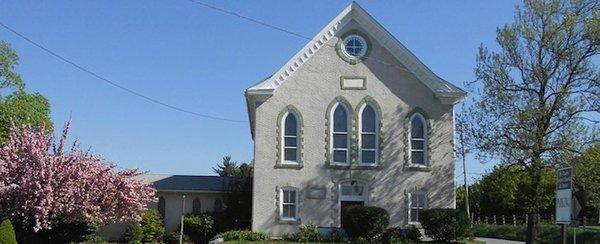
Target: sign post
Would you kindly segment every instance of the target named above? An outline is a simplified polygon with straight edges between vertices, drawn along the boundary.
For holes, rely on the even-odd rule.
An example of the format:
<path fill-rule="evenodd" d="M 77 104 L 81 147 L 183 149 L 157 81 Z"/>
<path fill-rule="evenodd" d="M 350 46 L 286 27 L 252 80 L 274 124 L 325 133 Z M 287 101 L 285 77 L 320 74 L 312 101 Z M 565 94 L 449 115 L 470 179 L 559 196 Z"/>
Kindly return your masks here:
<path fill-rule="evenodd" d="M 563 243 L 567 244 L 566 243 L 566 225 L 570 225 L 572 218 L 572 170 L 571 166 L 566 168 L 562 168 L 557 170 L 557 179 L 556 202 L 556 224 L 562 225 L 562 229 Z"/>

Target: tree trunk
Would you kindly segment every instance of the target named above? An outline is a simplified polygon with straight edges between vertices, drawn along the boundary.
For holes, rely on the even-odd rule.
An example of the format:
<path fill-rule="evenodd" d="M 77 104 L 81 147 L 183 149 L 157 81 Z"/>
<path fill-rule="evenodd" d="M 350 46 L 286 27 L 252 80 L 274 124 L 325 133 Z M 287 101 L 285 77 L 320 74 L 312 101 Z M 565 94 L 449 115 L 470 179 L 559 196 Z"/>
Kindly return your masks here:
<path fill-rule="evenodd" d="M 536 157 L 528 170 L 531 178 L 530 193 L 531 199 L 530 206 L 527 206 L 530 213 L 527 228 L 526 239 L 526 243 L 531 244 L 537 243 L 538 239 L 539 232 L 540 218 L 539 213 L 541 206 L 540 190 L 541 178 L 542 165 L 540 157 Z"/>
<path fill-rule="evenodd" d="M 539 222 L 540 218 L 538 213 L 533 213 L 528 215 L 528 220 L 526 238 L 526 243 L 531 244 L 537 243 L 537 238 L 539 234 Z"/>

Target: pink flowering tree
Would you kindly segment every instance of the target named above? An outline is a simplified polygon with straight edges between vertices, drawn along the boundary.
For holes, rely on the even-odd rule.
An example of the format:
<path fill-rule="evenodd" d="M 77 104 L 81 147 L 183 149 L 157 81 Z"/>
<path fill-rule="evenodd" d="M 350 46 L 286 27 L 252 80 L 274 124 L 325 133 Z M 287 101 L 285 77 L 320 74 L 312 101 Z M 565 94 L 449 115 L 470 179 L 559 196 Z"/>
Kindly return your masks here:
<path fill-rule="evenodd" d="M 98 156 L 80 150 L 76 141 L 72 144 L 69 150 L 65 150 L 70 123 L 67 123 L 59 140 L 53 145 L 53 138 L 42 129 L 26 126 L 19 128 L 13 126 L 8 139 L 0 149 L 0 216 L 8 217 L 24 231 L 33 232 L 52 229 L 59 223 L 86 222 L 106 223 L 131 219 L 139 219 L 149 202 L 155 201 L 155 191 L 148 185 L 141 182 L 136 178 L 142 173 L 137 170 L 116 171 L 116 165 Z"/>

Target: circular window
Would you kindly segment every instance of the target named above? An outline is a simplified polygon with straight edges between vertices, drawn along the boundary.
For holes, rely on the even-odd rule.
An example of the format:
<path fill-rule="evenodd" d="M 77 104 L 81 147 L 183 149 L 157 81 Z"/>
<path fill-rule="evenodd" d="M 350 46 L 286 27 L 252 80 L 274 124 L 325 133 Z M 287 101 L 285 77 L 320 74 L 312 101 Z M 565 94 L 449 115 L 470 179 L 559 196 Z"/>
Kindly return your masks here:
<path fill-rule="evenodd" d="M 356 59 L 363 57 L 366 54 L 367 50 L 367 44 L 364 38 L 358 35 L 354 34 L 353 35 L 349 35 L 345 38 L 344 39 L 342 45 L 344 53 L 351 58 Z"/>

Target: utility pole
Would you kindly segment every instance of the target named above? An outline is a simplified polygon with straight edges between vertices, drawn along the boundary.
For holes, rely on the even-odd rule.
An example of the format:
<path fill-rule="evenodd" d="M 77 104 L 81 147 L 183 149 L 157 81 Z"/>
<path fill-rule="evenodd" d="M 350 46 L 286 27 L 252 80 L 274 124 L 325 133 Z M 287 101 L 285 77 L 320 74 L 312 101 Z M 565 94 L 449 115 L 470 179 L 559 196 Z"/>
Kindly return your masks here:
<path fill-rule="evenodd" d="M 460 121 L 459 124 L 459 134 L 460 152 L 462 160 L 463 172 L 464 179 L 465 199 L 465 208 L 467 215 L 470 220 L 471 214 L 470 216 L 469 199 L 469 194 L 467 178 L 466 163 L 466 154 L 467 154 L 465 133 L 464 128 L 464 121 Z"/>
<path fill-rule="evenodd" d="M 185 200 L 186 196 L 184 195 L 182 195 L 182 209 L 181 216 L 180 231 L 179 244 L 182 244 L 183 242 L 183 235 L 184 225 L 185 207 Z"/>

